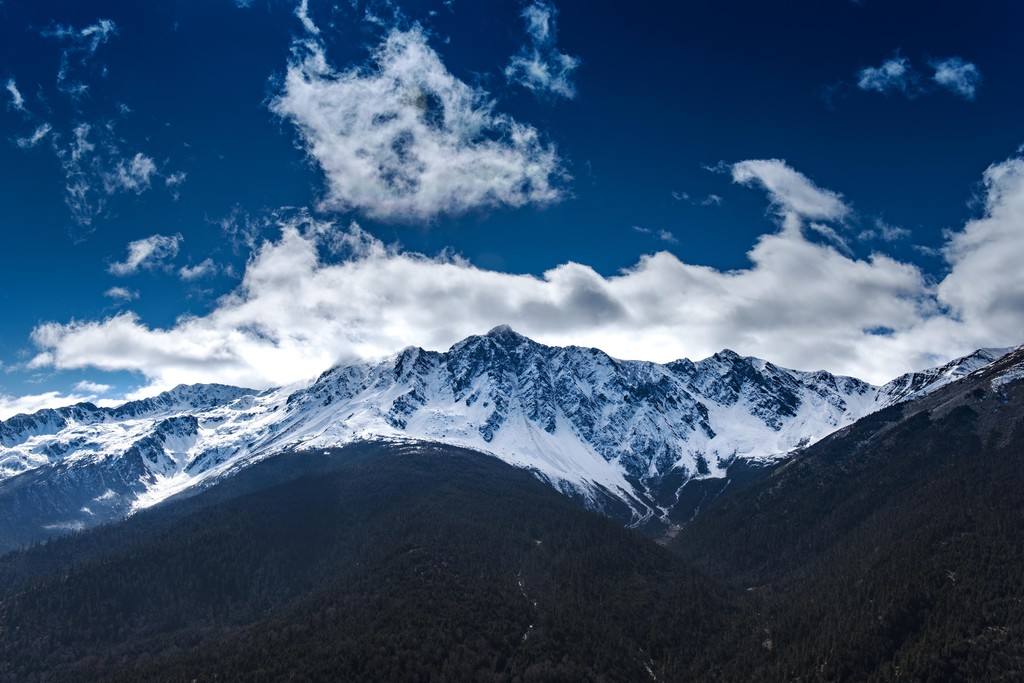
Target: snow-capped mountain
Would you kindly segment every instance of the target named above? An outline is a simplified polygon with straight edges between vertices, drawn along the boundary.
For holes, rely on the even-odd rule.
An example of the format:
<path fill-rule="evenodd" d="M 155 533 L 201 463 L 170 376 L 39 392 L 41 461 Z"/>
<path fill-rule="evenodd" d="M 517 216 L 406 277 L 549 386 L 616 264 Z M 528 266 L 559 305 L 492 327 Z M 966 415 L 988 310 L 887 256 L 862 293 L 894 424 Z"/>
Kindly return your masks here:
<path fill-rule="evenodd" d="M 625 505 L 636 523 L 652 518 L 667 518 L 682 486 L 692 479 L 722 477 L 733 462 L 765 462 L 780 458 L 884 406 L 923 394 L 998 358 L 1003 350 L 983 350 L 933 370 L 908 374 L 882 387 L 830 373 L 789 370 L 726 350 L 698 362 L 684 359 L 667 364 L 617 360 L 594 348 L 544 346 L 504 326 L 463 340 L 444 353 L 410 347 L 383 361 L 334 367 L 306 387 L 255 391 L 217 385 L 181 386 L 160 396 L 107 409 L 85 404 L 14 417 L 0 424 L 0 519 L 20 505 L 31 506 L 35 528 L 74 529 L 118 517 L 218 479 L 250 463 L 286 450 L 327 448 L 360 439 L 383 438 L 433 440 L 474 448 L 530 470 L 565 492 L 582 497 L 594 506 Z"/>
<path fill-rule="evenodd" d="M 1012 347 L 1006 348 L 982 348 L 966 356 L 955 359 L 941 366 L 918 372 L 907 373 L 887 383 L 883 388 L 886 403 L 894 403 L 920 397 L 976 371 L 1000 359 L 1012 351 Z"/>

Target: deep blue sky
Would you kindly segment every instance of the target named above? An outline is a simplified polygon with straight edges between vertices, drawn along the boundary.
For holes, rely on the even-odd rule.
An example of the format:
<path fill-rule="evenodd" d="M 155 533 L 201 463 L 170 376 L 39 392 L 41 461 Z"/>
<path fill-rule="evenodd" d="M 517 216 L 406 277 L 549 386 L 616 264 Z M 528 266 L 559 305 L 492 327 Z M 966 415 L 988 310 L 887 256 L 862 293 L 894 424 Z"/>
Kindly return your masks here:
<path fill-rule="evenodd" d="M 1021 80 L 1024 8 L 1015 2 L 908 2 L 828 0 L 801 2 L 609 2 L 558 0 L 558 48 L 582 61 L 574 76 L 576 98 L 539 97 L 506 81 L 501 70 L 523 42 L 520 2 L 403 2 L 403 26 L 419 21 L 452 74 L 491 93 L 500 110 L 539 129 L 557 147 L 571 176 L 570 195 L 554 206 L 488 210 L 420 225 L 382 223 L 346 213 L 383 240 L 432 255 L 451 248 L 480 267 L 534 274 L 573 259 L 610 275 L 656 249 L 668 249 L 687 262 L 723 268 L 741 268 L 756 237 L 771 229 L 763 196 L 703 167 L 722 161 L 781 157 L 821 186 L 840 192 L 855 211 L 851 229 L 881 220 L 912 230 L 912 237 L 881 247 L 941 278 L 943 262 L 913 247 L 940 245 L 943 229 L 962 225 L 984 168 L 1015 153 L 1024 138 Z M 183 235 L 177 266 L 211 257 L 242 272 L 248 254 L 232 247 L 216 223 L 232 215 L 257 217 L 280 206 L 312 206 L 323 193 L 322 173 L 296 144 L 295 128 L 267 110 L 301 26 L 286 0 L 255 0 L 245 9 L 228 0 L 152 2 L 56 2 L 5 0 L 0 6 L 0 80 L 14 79 L 34 119 L 7 104 L 0 108 L 0 231 L 0 361 L 16 370 L 0 376 L 0 394 L 62 390 L 86 376 L 129 387 L 128 375 L 18 370 L 31 352 L 30 332 L 39 322 L 102 318 L 117 309 L 103 291 L 121 285 L 141 294 L 130 306 L 148 325 L 165 326 L 184 313 L 202 314 L 238 281 L 229 274 L 189 284 L 158 270 L 118 279 L 106 267 L 124 256 L 126 242 L 157 233 Z M 152 156 L 162 173 L 187 172 L 176 197 L 160 180 L 144 193 L 115 193 L 88 227 L 76 223 L 64 200 L 65 174 L 47 141 L 27 150 L 15 144 L 44 119 L 66 133 L 74 121 L 114 122 L 121 152 Z M 859 91 L 856 72 L 899 54 L 927 73 L 929 60 L 956 55 L 975 64 L 984 77 L 973 102 L 941 90 L 912 97 Z M 310 12 L 322 28 L 331 63 L 340 70 L 363 62 L 386 31 L 343 3 L 311 1 Z M 59 26 L 82 28 L 102 18 L 114 20 L 118 31 L 77 71 L 90 88 L 75 106 L 55 89 L 63 42 L 45 35 Z M 631 226 L 671 231 L 679 241 L 666 243 Z M 856 241 L 853 249 L 862 256 L 880 244 Z M 720 207 L 699 204 L 711 192 L 723 198 Z M 696 201 L 677 201 L 672 192 L 687 193 Z"/>

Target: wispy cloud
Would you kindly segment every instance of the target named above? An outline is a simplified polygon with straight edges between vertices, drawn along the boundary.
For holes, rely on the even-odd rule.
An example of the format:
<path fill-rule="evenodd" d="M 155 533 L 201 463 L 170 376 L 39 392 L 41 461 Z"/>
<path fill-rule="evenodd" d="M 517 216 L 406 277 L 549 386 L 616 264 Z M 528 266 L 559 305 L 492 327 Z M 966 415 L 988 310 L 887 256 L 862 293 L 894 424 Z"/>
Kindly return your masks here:
<path fill-rule="evenodd" d="M 103 295 L 116 301 L 125 302 L 137 299 L 139 295 L 137 291 L 118 286 L 107 289 Z"/>
<path fill-rule="evenodd" d="M 172 197 L 175 201 L 179 200 L 181 195 L 180 190 L 180 186 L 187 180 L 187 173 L 183 171 L 179 171 L 168 174 L 164 178 L 165 187 L 169 189 Z"/>
<path fill-rule="evenodd" d="M 671 243 L 676 243 L 679 241 L 672 232 L 664 229 L 652 229 L 637 225 L 633 225 L 632 229 L 639 233 L 652 236 L 664 242 Z"/>
<path fill-rule="evenodd" d="M 217 273 L 218 268 L 215 262 L 211 258 L 207 258 L 196 264 L 188 266 L 184 266 L 179 269 L 179 275 L 182 280 L 189 281 L 195 280 L 211 276 Z"/>
<path fill-rule="evenodd" d="M 897 55 L 885 61 L 878 67 L 867 67 L 860 70 L 857 75 L 857 86 L 863 90 L 884 93 L 896 91 L 909 96 L 915 95 L 917 91 L 917 75 L 907 58 Z"/>
<path fill-rule="evenodd" d="M 732 182 L 744 185 L 759 185 L 765 189 L 775 207 L 783 214 L 793 214 L 810 219 L 842 221 L 851 211 L 840 194 L 818 186 L 806 176 L 789 166 L 784 160 L 776 159 L 742 161 L 731 166 Z"/>
<path fill-rule="evenodd" d="M 15 109 L 21 111 L 25 111 L 25 101 L 14 79 L 10 78 L 5 82 L 5 87 L 10 97 L 10 106 Z"/>
<path fill-rule="evenodd" d="M 127 246 L 127 255 L 123 261 L 111 263 L 107 270 L 112 274 L 122 276 L 132 274 L 142 269 L 150 269 L 166 266 L 168 261 L 174 258 L 178 253 L 182 237 L 178 234 L 168 236 L 156 234 L 148 237 L 130 242 Z"/>
<path fill-rule="evenodd" d="M 374 54 L 372 65 L 337 73 L 329 67 L 323 46 L 310 38 L 295 45 L 295 56 L 287 68 L 283 90 L 271 101 L 270 110 L 297 126 L 305 151 L 322 167 L 328 186 L 320 207 L 326 210 L 357 210 L 379 220 L 428 221 L 443 214 L 454 215 L 481 208 L 552 203 L 563 196 L 558 184 L 563 174 L 555 148 L 543 142 L 537 129 L 495 111 L 495 105 L 486 92 L 463 83 L 448 71 L 420 28 L 403 31 L 392 29 Z"/>
<path fill-rule="evenodd" d="M 552 94 L 571 99 L 575 96 L 575 88 L 571 77 L 580 64 L 579 58 L 564 53 L 558 50 L 556 43 L 556 24 L 558 12 L 555 6 L 546 0 L 537 0 L 525 8 L 522 13 L 526 26 L 528 41 L 511 60 L 504 72 L 508 80 L 536 92 Z"/>
<path fill-rule="evenodd" d="M 295 14 L 302 24 L 305 30 L 310 34 L 317 37 L 320 33 L 319 29 L 312 19 L 309 13 L 308 0 L 300 0 L 295 10 Z"/>
<path fill-rule="evenodd" d="M 696 205 L 708 207 L 715 206 L 721 206 L 724 200 L 720 195 L 712 193 L 707 194 L 703 198 L 699 197 L 695 197 L 689 193 L 684 191 L 672 191 L 671 196 L 677 201 L 683 202 Z"/>
<path fill-rule="evenodd" d="M 110 196 L 124 192 L 139 194 L 149 189 L 160 172 L 154 159 L 141 151 L 125 152 L 126 141 L 118 135 L 116 124 L 118 117 L 99 117 L 87 112 L 80 95 L 88 90 L 90 77 L 97 77 L 105 73 L 105 66 L 95 64 L 93 58 L 101 46 L 109 42 L 117 33 L 117 26 L 111 19 L 99 19 L 82 27 L 58 24 L 42 30 L 41 35 L 60 44 L 60 57 L 56 83 L 56 95 L 65 98 L 71 111 L 70 122 L 60 126 L 56 121 L 44 121 L 27 110 L 24 99 L 13 80 L 8 81 L 7 88 L 16 106 L 23 111 L 32 128 L 12 140 L 20 149 L 28 150 L 36 147 L 45 140 L 49 142 L 47 146 L 58 158 L 64 177 L 65 200 L 73 220 L 79 226 L 91 229 L 95 219 L 106 211 Z M 185 175 L 172 173 L 165 178 L 167 188 L 174 195 L 178 194 L 176 188 Z M 127 115 L 131 110 L 122 103 L 117 106 L 121 115 Z"/>
<path fill-rule="evenodd" d="M 95 127 L 87 123 L 80 123 L 73 128 L 70 140 L 55 139 L 53 147 L 65 175 L 65 199 L 74 220 L 81 225 L 90 226 L 95 218 L 105 211 L 109 197 L 118 193 L 127 192 L 140 194 L 150 189 L 154 177 L 160 175 L 154 159 L 139 151 L 131 156 L 123 156 L 120 147 L 121 141 L 116 135 L 111 125 Z"/>
<path fill-rule="evenodd" d="M 879 240 L 887 242 L 894 242 L 909 237 L 911 233 L 910 230 L 897 226 L 892 225 L 877 217 L 874 223 L 874 227 L 862 230 L 857 237 L 862 240 Z"/>
<path fill-rule="evenodd" d="M 111 171 L 104 174 L 103 179 L 105 189 L 108 195 L 119 191 L 129 191 L 138 194 L 149 188 L 151 183 L 151 179 L 157 172 L 157 168 L 153 159 L 141 153 L 137 153 L 130 159 L 120 159 Z"/>
<path fill-rule="evenodd" d="M 974 100 L 982 76 L 976 65 L 956 56 L 930 62 L 933 73 L 930 81 L 936 85 L 929 87 L 907 57 L 897 55 L 885 61 L 880 66 L 863 68 L 857 73 L 857 86 L 862 90 L 883 93 L 898 93 L 911 98 L 935 92 L 939 88 L 944 89 L 968 100 Z"/>
<path fill-rule="evenodd" d="M 975 64 L 966 61 L 959 57 L 953 57 L 936 61 L 931 64 L 934 70 L 933 80 L 940 86 L 968 100 L 973 100 L 981 80 L 981 73 Z"/>
<path fill-rule="evenodd" d="M 100 19 L 81 28 L 59 24 L 42 31 L 42 35 L 60 42 L 63 46 L 57 77 L 57 86 L 59 90 L 75 98 L 87 92 L 88 86 L 82 79 L 79 70 L 84 68 L 100 47 L 111 39 L 117 32 L 117 26 L 111 19 Z"/>
<path fill-rule="evenodd" d="M 31 135 L 25 137 L 17 138 L 16 143 L 21 149 L 28 149 L 34 147 L 46 137 L 52 131 L 52 126 L 47 123 L 42 123 L 33 131 Z"/>

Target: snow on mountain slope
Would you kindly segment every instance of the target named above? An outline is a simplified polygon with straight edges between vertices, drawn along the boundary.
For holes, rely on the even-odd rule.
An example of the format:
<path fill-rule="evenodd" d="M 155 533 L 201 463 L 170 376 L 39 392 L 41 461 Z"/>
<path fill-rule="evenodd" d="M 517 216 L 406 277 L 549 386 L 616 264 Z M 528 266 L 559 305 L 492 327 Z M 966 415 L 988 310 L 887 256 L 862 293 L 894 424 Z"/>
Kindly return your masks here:
<path fill-rule="evenodd" d="M 1001 351 L 985 349 L 936 369 L 906 375 L 882 387 L 824 372 L 800 372 L 726 350 L 699 362 L 681 360 L 667 364 L 617 360 L 596 349 L 544 346 L 503 327 L 463 340 L 444 353 L 409 348 L 383 361 L 334 367 L 309 385 L 258 392 L 215 385 L 183 386 L 154 398 L 103 409 L 87 404 L 17 416 L 0 424 L 0 502 L 24 472 L 33 483 L 17 495 L 44 502 L 54 525 L 86 525 L 155 504 L 175 494 L 214 481 L 251 462 L 289 449 L 330 447 L 358 439 L 381 438 L 433 440 L 473 448 L 531 470 L 565 492 L 584 497 L 597 507 L 614 498 L 631 508 L 635 521 L 668 515 L 673 493 L 694 478 L 722 477 L 733 461 L 769 461 L 813 442 L 881 407 L 925 393 L 1000 357 Z M 80 508 L 59 498 L 75 486 L 74 501 L 104 501 L 107 518 L 96 514 L 94 502 Z"/>
<path fill-rule="evenodd" d="M 255 393 L 253 390 L 214 384 L 200 385 L 181 385 L 155 397 L 128 402 L 113 408 L 100 408 L 88 402 L 61 408 L 44 410 L 28 415 L 16 415 L 0 423 L 0 480 L 33 468 L 69 457 L 80 457 L 110 449 L 122 453 L 126 439 L 139 438 L 156 418 L 201 411 Z"/>
<path fill-rule="evenodd" d="M 944 365 L 918 372 L 907 373 L 891 381 L 882 387 L 879 393 L 885 403 L 891 404 L 919 397 L 957 380 L 998 360 L 1014 350 L 1012 346 L 1007 348 L 983 348 L 961 358 L 955 359 Z"/>

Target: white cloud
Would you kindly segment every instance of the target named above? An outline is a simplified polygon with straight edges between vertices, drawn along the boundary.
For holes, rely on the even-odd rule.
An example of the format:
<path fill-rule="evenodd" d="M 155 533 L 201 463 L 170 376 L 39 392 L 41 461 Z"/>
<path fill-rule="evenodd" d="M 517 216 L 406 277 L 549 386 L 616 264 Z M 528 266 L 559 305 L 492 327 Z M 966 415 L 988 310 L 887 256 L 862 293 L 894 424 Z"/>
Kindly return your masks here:
<path fill-rule="evenodd" d="M 981 74 L 975 64 L 968 62 L 958 57 L 953 57 L 931 63 L 934 70 L 933 80 L 939 85 L 969 100 L 973 100 L 981 80 Z"/>
<path fill-rule="evenodd" d="M 877 217 L 874 224 L 874 227 L 863 230 L 859 233 L 858 238 L 862 240 L 881 240 L 887 242 L 894 242 L 909 237 L 911 233 L 910 230 L 897 226 L 892 225 Z"/>
<path fill-rule="evenodd" d="M 167 187 L 176 187 L 184 183 L 187 178 L 187 173 L 183 171 L 167 174 L 164 180 Z"/>
<path fill-rule="evenodd" d="M 108 289 L 104 292 L 104 296 L 119 301 L 131 301 L 137 299 L 139 296 L 138 292 L 122 287 L 116 286 Z"/>
<path fill-rule="evenodd" d="M 970 344 L 991 338 L 997 344 L 1020 343 L 1024 325 L 1024 234 L 1024 158 L 1018 157 L 991 166 L 983 173 L 985 214 L 968 222 L 963 230 L 952 234 L 944 248 L 944 255 L 951 271 L 939 284 L 938 291 L 941 301 L 952 308 L 952 315 L 944 333 L 965 337 Z"/>
<path fill-rule="evenodd" d="M 168 236 L 156 234 L 148 237 L 130 242 L 127 246 L 127 255 L 123 261 L 111 263 L 108 270 L 111 274 L 122 276 L 134 273 L 141 269 L 151 269 L 166 265 L 167 261 L 174 258 L 178 253 L 182 236 L 178 234 Z"/>
<path fill-rule="evenodd" d="M 95 395 L 107 393 L 112 388 L 111 385 L 85 380 L 77 382 L 74 387 L 74 391 L 82 393 Z"/>
<path fill-rule="evenodd" d="M 849 214 L 849 208 L 838 193 L 819 187 L 804 175 L 790 167 L 785 161 L 777 159 L 743 161 L 733 165 L 731 171 L 733 182 L 745 185 L 759 185 L 766 190 L 774 206 L 783 214 L 794 213 L 808 219 L 831 220 L 842 220 Z"/>
<path fill-rule="evenodd" d="M 47 408 L 54 408 L 76 404 L 96 398 L 94 394 L 65 394 L 55 391 L 51 391 L 33 395 L 15 396 L 0 394 L 0 420 L 4 420 L 18 414 L 29 414 Z"/>
<path fill-rule="evenodd" d="M 182 280 L 190 281 L 210 276 L 216 273 L 218 269 L 217 266 L 212 259 L 207 258 L 197 264 L 190 266 L 184 266 L 179 269 L 179 275 Z"/>
<path fill-rule="evenodd" d="M 83 67 L 96 52 L 100 46 L 109 41 L 117 32 L 116 23 L 108 19 L 101 19 L 80 29 L 65 25 L 58 25 L 42 31 L 42 35 L 62 42 L 65 46 L 62 51 L 57 77 L 57 87 L 62 92 L 76 98 L 88 91 L 88 85 L 80 81 L 71 82 L 74 71 Z"/>
<path fill-rule="evenodd" d="M 119 160 L 111 172 L 105 173 L 103 179 L 106 192 L 110 194 L 120 191 L 130 191 L 138 194 L 150 188 L 152 176 L 158 172 L 155 162 L 149 157 L 141 153 L 136 153 L 130 160 L 126 159 Z"/>
<path fill-rule="evenodd" d="M 880 92 L 898 91 L 908 95 L 913 94 L 916 88 L 916 75 L 908 59 L 899 56 L 895 56 L 883 62 L 880 66 L 863 68 L 858 73 L 857 85 L 861 90 Z"/>
<path fill-rule="evenodd" d="M 708 194 L 702 200 L 692 196 L 687 192 L 683 191 L 672 191 L 671 196 L 677 201 L 685 202 L 691 204 L 707 207 L 714 206 L 721 206 L 724 200 L 720 195 L 712 193 Z"/>
<path fill-rule="evenodd" d="M 951 236 L 944 252 L 950 273 L 935 285 L 915 266 L 877 253 L 861 260 L 804 236 L 805 222 L 845 215 L 837 194 L 811 184 L 793 192 L 795 182 L 772 184 L 784 172 L 775 164 L 737 163 L 741 178 L 759 168 L 758 183 L 765 185 L 783 228 L 761 236 L 750 250 L 748 267 L 726 271 L 684 262 L 666 251 L 642 257 L 633 267 L 607 277 L 582 264 L 568 262 L 537 276 L 489 271 L 452 256 L 429 257 L 388 247 L 355 226 L 343 229 L 306 218 L 283 223 L 279 239 L 264 242 L 250 261 L 240 286 L 206 315 L 184 317 L 165 329 L 148 326 L 131 312 L 101 320 L 41 324 L 32 334 L 39 351 L 31 366 L 136 371 L 148 377 L 152 388 L 165 388 L 181 382 L 216 381 L 259 387 L 311 378 L 334 362 L 380 356 L 412 343 L 440 350 L 461 338 L 504 322 L 545 343 L 595 345 L 619 357 L 665 361 L 684 356 L 702 357 L 726 347 L 796 368 L 826 368 L 881 382 L 909 369 L 928 366 L 978 347 L 1020 343 L 1024 322 L 1024 245 L 1024 158 L 993 165 L 985 174 L 985 213 Z"/>
<path fill-rule="evenodd" d="M 55 133 L 54 148 L 65 176 L 65 200 L 74 220 L 81 225 L 90 225 L 95 217 L 103 213 L 109 196 L 119 192 L 132 192 L 140 194 L 150 188 L 152 178 L 158 173 L 155 162 L 142 152 L 127 159 L 120 154 L 119 140 L 114 133 L 112 125 L 95 127 L 87 123 L 77 123 L 72 131 L 71 139 L 65 143 Z"/>
<path fill-rule="evenodd" d="M 10 105 L 15 109 L 21 111 L 25 111 L 24 99 L 13 78 L 9 78 L 5 84 L 5 88 L 9 94 L 11 101 Z"/>
<path fill-rule="evenodd" d="M 15 143 L 22 149 L 28 149 L 33 147 L 41 141 L 51 132 L 52 128 L 49 123 L 44 123 L 37 126 L 37 127 L 30 136 L 18 138 Z"/>
<path fill-rule="evenodd" d="M 644 234 L 651 235 L 662 241 L 672 243 L 676 243 L 679 241 L 672 232 L 664 229 L 649 229 L 635 224 L 632 229 L 637 232 Z"/>
<path fill-rule="evenodd" d="M 50 148 L 59 160 L 64 176 L 65 201 L 73 219 L 79 226 L 91 226 L 95 218 L 104 213 L 111 195 L 121 192 L 142 193 L 150 188 L 153 178 L 159 175 L 155 161 L 140 151 L 132 156 L 123 152 L 125 141 L 117 134 L 116 123 L 118 116 L 97 120 L 83 110 L 83 103 L 97 103 L 101 98 L 80 99 L 89 89 L 88 82 L 102 81 L 107 74 L 105 65 L 92 63 L 97 50 L 117 33 L 117 25 L 110 19 L 99 19 L 81 28 L 58 24 L 43 30 L 42 35 L 60 44 L 60 54 L 56 83 L 57 94 L 64 96 L 71 113 L 66 127 L 36 120 L 36 128 L 15 139 L 16 144 L 25 150 L 34 147 L 45 138 L 50 141 Z M 125 116 L 131 110 L 121 102 L 116 109 Z"/>
<path fill-rule="evenodd" d="M 852 253 L 848 240 L 834 228 L 828 225 L 812 221 L 808 223 L 807 228 L 821 236 L 846 255 L 851 255 Z"/>
<path fill-rule="evenodd" d="M 529 44 L 524 46 L 511 60 L 504 72 L 508 80 L 534 91 L 548 93 L 572 99 L 575 95 L 575 87 L 571 80 L 572 74 L 580 63 L 579 59 L 559 51 L 556 46 L 556 28 L 557 10 L 554 5 L 546 0 L 536 0 L 522 11 L 522 16 L 525 22 Z"/>
<path fill-rule="evenodd" d="M 172 197 L 176 202 L 180 197 L 180 186 L 184 183 L 187 178 L 187 173 L 183 171 L 179 171 L 165 175 L 164 182 L 170 192 Z"/>
<path fill-rule="evenodd" d="M 79 29 L 66 25 L 59 24 L 40 33 L 44 36 L 67 42 L 91 55 L 103 44 L 116 34 L 117 28 L 114 21 L 107 19 L 99 19 L 93 23 Z"/>
<path fill-rule="evenodd" d="M 308 0 L 301 0 L 296 8 L 295 14 L 299 19 L 306 31 L 312 35 L 316 36 L 320 34 L 320 30 L 312 20 L 309 14 L 308 7 Z"/>
<path fill-rule="evenodd" d="M 408 221 L 429 220 L 443 214 L 458 214 L 481 208 L 550 203 L 560 198 L 560 161 L 553 147 L 542 142 L 537 130 L 496 111 L 486 92 L 463 83 L 448 71 L 420 28 L 391 31 L 375 53 L 372 66 L 340 72 L 332 71 L 320 42 L 308 40 L 295 46 L 296 55 L 287 68 L 283 91 L 270 102 L 271 111 L 296 124 L 307 151 L 324 172 L 328 184 L 321 208 L 332 210 L 358 210 L 376 219 Z"/>

